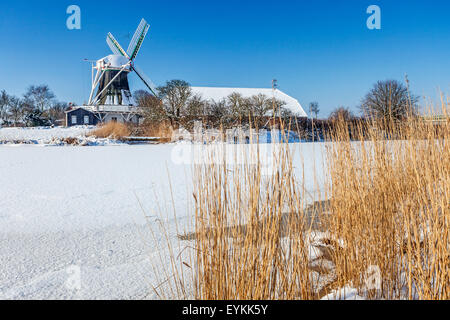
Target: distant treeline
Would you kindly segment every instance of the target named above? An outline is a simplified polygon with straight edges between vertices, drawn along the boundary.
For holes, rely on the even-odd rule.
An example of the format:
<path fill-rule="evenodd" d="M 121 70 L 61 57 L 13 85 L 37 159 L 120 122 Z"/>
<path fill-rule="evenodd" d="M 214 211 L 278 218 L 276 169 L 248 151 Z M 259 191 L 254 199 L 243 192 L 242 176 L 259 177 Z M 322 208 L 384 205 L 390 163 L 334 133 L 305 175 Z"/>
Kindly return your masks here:
<path fill-rule="evenodd" d="M 68 105 L 67 103 L 58 101 L 53 93 L 47 85 L 33 86 L 35 85 L 29 87 L 24 95 L 20 97 L 8 94 L 5 90 L 2 90 L 0 94 L 0 125 L 5 126 L 26 126 L 28 127 L 37 126 L 63 125 L 62 119 L 64 119 L 64 112 Z"/>
<path fill-rule="evenodd" d="M 205 127 L 225 129 L 240 126 L 269 129 L 282 123 L 287 127 L 304 135 L 305 139 L 315 139 L 322 140 L 326 137 L 326 133 L 336 120 L 341 120 L 352 123 L 369 119 L 380 120 L 387 122 L 397 122 L 418 114 L 418 98 L 410 92 L 408 87 L 396 80 L 378 81 L 361 101 L 359 108 L 360 113 L 357 117 L 349 108 L 341 107 L 334 109 L 327 119 L 317 119 L 320 111 L 318 102 L 313 102 L 309 104 L 310 119 L 298 118 L 287 109 L 284 102 L 262 94 L 249 97 L 244 97 L 238 93 L 234 93 L 219 101 L 205 100 L 200 96 L 194 93 L 188 82 L 181 80 L 170 80 L 163 86 L 157 88 L 157 98 L 144 90 L 135 91 L 134 97 L 138 106 L 142 108 L 142 114 L 145 126 L 150 127 L 165 126 L 175 129 L 182 127 L 191 130 L 196 121 L 201 121 Z M 24 95 L 20 97 L 9 95 L 4 89 L 0 94 L 0 125 L 5 126 L 39 126 L 64 125 L 64 111 L 69 107 L 67 103 L 58 101 L 55 95 L 47 85 L 29 86 Z"/>
<path fill-rule="evenodd" d="M 137 103 L 144 111 L 144 118 L 146 123 L 153 124 L 166 123 L 175 128 L 182 127 L 187 129 L 191 129 L 195 121 L 202 121 L 205 126 L 219 128 L 217 127 L 229 128 L 244 124 L 259 128 L 261 128 L 268 125 L 270 120 L 274 115 L 278 118 L 284 119 L 288 119 L 294 116 L 290 110 L 286 108 L 284 102 L 262 94 L 255 95 L 250 97 L 245 97 L 238 93 L 232 93 L 227 97 L 217 101 L 204 99 L 199 95 L 194 93 L 188 83 L 182 80 L 170 80 L 163 86 L 157 88 L 157 98 L 148 92 L 143 90 L 135 92 L 134 96 Z"/>
<path fill-rule="evenodd" d="M 225 129 L 239 126 L 269 129 L 283 123 L 283 127 L 296 132 L 306 140 L 325 140 L 329 131 L 339 121 L 344 121 L 350 125 L 370 120 L 387 123 L 398 123 L 408 118 L 418 115 L 418 98 L 411 93 L 407 87 L 397 80 L 378 81 L 362 100 L 359 107 L 360 115 L 355 115 L 349 108 L 341 107 L 334 109 L 327 119 L 318 119 L 319 105 L 316 101 L 309 104 L 310 119 L 298 118 L 284 107 L 283 102 L 261 94 L 250 97 L 244 97 L 238 93 L 234 93 L 223 99 L 218 101 L 203 99 L 192 91 L 189 84 L 182 80 L 173 80 L 167 82 L 164 86 L 157 88 L 157 98 L 144 90 L 135 92 L 134 96 L 139 106 L 143 109 L 145 124 L 150 127 L 165 125 L 175 129 L 182 127 L 191 130 L 195 122 L 201 121 L 206 128 L 221 128 Z"/>

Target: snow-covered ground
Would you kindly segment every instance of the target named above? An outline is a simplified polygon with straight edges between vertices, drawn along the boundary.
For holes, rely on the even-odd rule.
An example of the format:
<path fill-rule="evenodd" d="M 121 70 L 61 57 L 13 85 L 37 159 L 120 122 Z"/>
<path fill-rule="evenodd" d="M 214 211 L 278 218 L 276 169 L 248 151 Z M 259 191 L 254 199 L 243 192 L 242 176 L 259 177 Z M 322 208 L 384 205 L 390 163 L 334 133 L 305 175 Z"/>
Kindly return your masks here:
<path fill-rule="evenodd" d="M 7 145 L 30 144 L 44 146 L 58 146 L 70 144 L 73 144 L 85 146 L 96 146 L 115 145 L 121 143 L 117 141 L 109 139 L 102 139 L 87 135 L 97 127 L 91 126 L 76 126 L 71 128 L 59 127 L 55 127 L 15 128 L 0 128 L 0 145 Z M 67 143 L 68 139 L 73 139 L 74 141 Z"/>
<path fill-rule="evenodd" d="M 170 209 L 172 203 L 169 190 L 173 190 L 173 198 L 178 207 L 181 221 L 187 204 L 187 166 L 176 166 L 171 163 L 171 146 L 121 146 L 112 147 L 60 147 L 43 148 L 32 146 L 0 147 L 0 298 L 77 298 L 74 292 L 67 290 L 67 280 L 72 266 L 80 266 L 83 298 L 143 298 L 150 294 L 152 244 L 155 240 L 146 224 L 154 221 L 159 212 Z M 168 167 L 171 175 L 172 185 L 170 189 L 168 179 Z"/>
<path fill-rule="evenodd" d="M 54 138 L 74 138 L 84 136 L 96 127 L 82 126 L 76 126 L 68 128 L 62 127 L 53 127 L 55 128 L 47 127 L 23 128 L 0 128 L 0 140 L 10 141 L 15 140 L 36 140 L 34 141 L 50 140 Z"/>
<path fill-rule="evenodd" d="M 176 161 L 178 144 L 159 145 L 83 147 L 51 147 L 45 148 L 27 145 L 15 146 L 0 146 L 0 298 L 41 299 L 137 299 L 156 298 L 152 289 L 160 280 L 155 275 L 153 267 L 160 263 L 158 248 L 167 241 L 158 227 L 160 218 L 167 215 L 166 225 L 169 230 L 169 237 L 175 242 L 177 234 L 176 225 L 179 233 L 190 230 L 189 210 L 192 206 L 192 184 L 191 165 Z M 321 165 L 325 144 L 293 144 L 297 157 L 305 158 L 306 187 L 312 193 L 315 188 L 314 178 L 315 172 L 323 172 Z M 173 217 L 174 211 L 177 216 L 177 225 Z M 303 170 L 300 164 L 296 169 Z"/>

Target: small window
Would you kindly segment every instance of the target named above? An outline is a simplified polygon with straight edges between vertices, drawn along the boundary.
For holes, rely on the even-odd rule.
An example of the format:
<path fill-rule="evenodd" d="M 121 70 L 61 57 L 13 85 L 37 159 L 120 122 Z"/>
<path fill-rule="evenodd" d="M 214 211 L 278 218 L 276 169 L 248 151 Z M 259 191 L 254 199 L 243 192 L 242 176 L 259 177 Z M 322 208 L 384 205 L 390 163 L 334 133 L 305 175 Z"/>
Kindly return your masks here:
<path fill-rule="evenodd" d="M 85 116 L 84 117 L 84 124 L 87 125 L 89 124 L 89 116 L 87 115 Z"/>
<path fill-rule="evenodd" d="M 76 115 L 72 115 L 71 119 L 71 123 L 73 124 L 77 124 L 77 116 Z"/>
<path fill-rule="evenodd" d="M 118 118 L 117 120 L 117 117 L 112 117 L 112 122 L 117 122 Z"/>

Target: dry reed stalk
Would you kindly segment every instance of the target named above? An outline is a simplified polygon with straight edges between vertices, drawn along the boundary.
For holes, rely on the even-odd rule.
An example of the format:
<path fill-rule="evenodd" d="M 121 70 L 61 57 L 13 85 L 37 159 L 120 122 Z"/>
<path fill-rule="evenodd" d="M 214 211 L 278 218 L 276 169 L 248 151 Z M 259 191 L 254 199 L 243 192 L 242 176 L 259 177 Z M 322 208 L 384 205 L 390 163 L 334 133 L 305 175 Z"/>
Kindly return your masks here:
<path fill-rule="evenodd" d="M 163 140 L 168 142 L 171 141 L 174 129 L 173 128 L 168 122 L 160 122 L 162 123 L 158 123 L 146 124 L 144 127 L 144 134 L 149 137 L 157 137 Z"/>
<path fill-rule="evenodd" d="M 349 283 L 360 290 L 360 294 L 373 299 L 449 299 L 450 295 L 450 171 L 449 122 L 445 123 L 439 128 L 420 119 L 410 119 L 403 123 L 365 123 L 351 129 L 362 142 L 352 143 L 349 138 L 347 124 L 340 123 L 331 137 L 335 142 L 328 155 L 329 163 L 331 206 L 332 215 L 328 216 L 327 226 L 332 238 L 340 239 L 341 245 L 334 253 L 333 259 L 336 267 L 337 286 L 342 287 Z M 372 265 L 380 270 L 380 287 L 369 290 L 365 275 Z M 386 136 L 395 137 L 402 140 L 386 140 Z"/>
<path fill-rule="evenodd" d="M 360 295 L 369 299 L 450 299 L 450 146 L 450 122 L 443 123 L 439 128 L 420 119 L 410 119 L 402 123 L 368 121 L 351 127 L 343 122 L 338 123 L 330 136 L 332 142 L 327 150 L 327 163 L 329 183 L 325 187 L 325 194 L 331 198 L 322 210 L 328 212 L 314 218 L 327 234 L 320 248 L 326 264 L 312 266 L 309 253 L 311 246 L 307 240 L 313 225 L 307 218 L 304 201 L 305 187 L 298 184 L 294 173 L 292 153 L 287 143 L 278 144 L 273 175 L 264 176 L 260 160 L 255 165 L 250 156 L 237 147 L 233 155 L 235 163 L 232 167 L 227 161 L 217 161 L 212 153 L 205 163 L 194 167 L 195 233 L 185 238 L 194 241 L 193 289 L 195 298 L 227 300 L 314 299 L 323 297 L 332 290 L 350 286 L 358 289 Z M 380 271 L 380 287 L 372 287 L 368 280 L 372 266 Z M 323 286 L 311 277 L 313 271 L 323 277 L 329 277 L 330 281 Z M 238 159 L 244 161 L 236 165 Z"/>
<path fill-rule="evenodd" d="M 95 136 L 99 138 L 104 138 L 121 139 L 130 135 L 131 132 L 127 125 L 113 121 L 103 125 L 99 128 L 90 133 L 91 136 Z"/>
<path fill-rule="evenodd" d="M 272 175 L 264 176 L 261 161 L 250 161 L 265 155 L 259 154 L 259 148 L 252 154 L 245 153 L 245 146 L 236 146 L 233 156 L 233 166 L 226 162 L 214 161 L 219 159 L 209 159 L 208 164 L 195 166 L 195 211 L 197 259 L 197 276 L 195 280 L 195 294 L 198 299 L 217 299 L 221 300 L 236 299 L 250 300 L 291 299 L 312 299 L 315 293 L 309 280 L 308 257 L 308 247 L 305 240 L 307 225 L 305 217 L 302 212 L 304 205 L 293 173 L 292 158 L 287 144 L 281 144 L 276 149 L 274 170 Z"/>

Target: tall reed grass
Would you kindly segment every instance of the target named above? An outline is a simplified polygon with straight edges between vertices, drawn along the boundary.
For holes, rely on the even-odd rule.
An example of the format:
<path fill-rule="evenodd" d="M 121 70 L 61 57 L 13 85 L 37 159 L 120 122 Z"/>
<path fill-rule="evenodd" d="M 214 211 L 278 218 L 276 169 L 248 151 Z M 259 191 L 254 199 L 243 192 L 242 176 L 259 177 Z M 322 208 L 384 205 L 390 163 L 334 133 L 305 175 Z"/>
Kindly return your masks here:
<path fill-rule="evenodd" d="M 334 298 L 345 292 L 337 289 L 349 287 L 357 289 L 360 296 L 369 299 L 450 299 L 450 120 L 438 126 L 418 118 L 412 118 L 402 123 L 368 121 L 353 125 L 338 120 L 329 136 L 332 142 L 326 145 L 326 175 L 328 183 L 316 194 L 325 194 L 324 202 L 311 213 L 306 207 L 303 163 L 294 163 L 292 146 L 284 143 L 274 148 L 272 174 L 266 176 L 260 161 L 251 161 L 262 156 L 258 148 L 250 155 L 237 146 L 234 155 L 234 165 L 230 166 L 225 157 L 220 161 L 210 160 L 194 167 L 195 232 L 185 238 L 193 241 L 194 260 L 190 267 L 193 271 L 192 288 L 195 299 L 291 300 L 298 299 L 318 299 L 334 292 Z M 314 234 L 321 234 L 319 241 L 314 245 Z"/>
<path fill-rule="evenodd" d="M 360 142 L 351 144 L 346 124 L 341 122 L 331 136 L 334 142 L 328 155 L 330 210 L 333 214 L 325 216 L 327 228 L 332 237 L 340 240 L 340 244 L 334 248 L 333 252 L 336 274 L 336 285 L 341 287 L 350 283 L 368 298 L 385 299 L 450 299 L 450 169 L 449 122 L 443 123 L 439 127 L 417 118 L 412 118 L 405 122 L 394 123 L 365 122 L 350 129 Z M 379 286 L 368 286 L 363 276 L 369 269 L 378 271 Z M 388 141 L 387 137 L 397 139 Z"/>
<path fill-rule="evenodd" d="M 152 123 L 146 123 L 142 125 L 143 133 L 145 136 L 150 137 L 157 137 L 161 139 L 163 141 L 170 142 L 173 134 L 174 129 L 173 128 L 168 122 L 156 122 Z"/>
<path fill-rule="evenodd" d="M 107 123 L 90 133 L 90 135 L 95 136 L 99 138 L 104 138 L 121 139 L 130 135 L 131 131 L 127 125 L 113 121 Z"/>
<path fill-rule="evenodd" d="M 196 263 L 195 296 L 199 299 L 252 299 L 311 299 L 314 294 L 308 275 L 308 248 L 304 235 L 308 228 L 307 220 L 302 213 L 303 203 L 301 194 L 297 189 L 289 147 L 284 143 L 276 152 L 272 175 L 267 176 L 263 175 L 262 166 L 249 159 L 260 156 L 257 152 L 243 155 L 243 148 L 236 146 L 232 169 L 225 163 L 219 164 L 201 165 L 196 168 L 195 203 L 195 221 L 197 258 Z M 244 162 L 239 163 L 238 157 Z"/>

